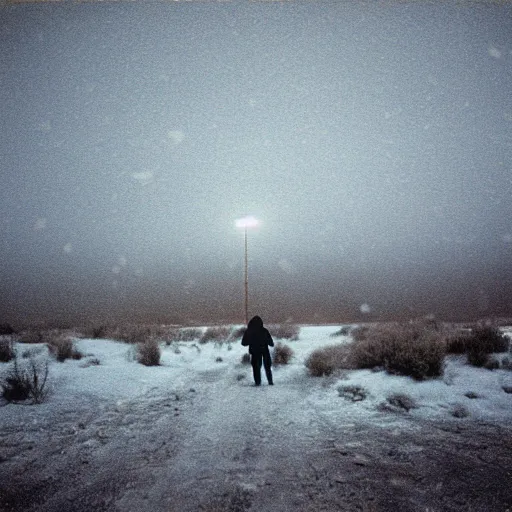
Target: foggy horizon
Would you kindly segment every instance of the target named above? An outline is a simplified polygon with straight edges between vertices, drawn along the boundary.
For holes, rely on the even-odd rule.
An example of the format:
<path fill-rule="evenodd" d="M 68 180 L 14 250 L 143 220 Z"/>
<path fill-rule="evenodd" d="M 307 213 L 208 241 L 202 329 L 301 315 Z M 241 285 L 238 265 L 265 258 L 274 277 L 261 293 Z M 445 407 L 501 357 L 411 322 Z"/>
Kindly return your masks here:
<path fill-rule="evenodd" d="M 261 226 L 248 232 L 250 314 L 260 314 L 265 322 L 338 323 L 416 318 L 431 314 L 442 320 L 466 321 L 487 317 L 512 317 L 512 5 L 494 3 L 434 4 L 413 2 L 223 3 L 51 3 L 0 5 L 0 158 L 2 182 L 0 189 L 0 321 L 20 325 L 38 322 L 74 324 L 89 322 L 244 322 L 244 234 L 234 226 L 237 218 L 250 214 L 261 220 Z"/>

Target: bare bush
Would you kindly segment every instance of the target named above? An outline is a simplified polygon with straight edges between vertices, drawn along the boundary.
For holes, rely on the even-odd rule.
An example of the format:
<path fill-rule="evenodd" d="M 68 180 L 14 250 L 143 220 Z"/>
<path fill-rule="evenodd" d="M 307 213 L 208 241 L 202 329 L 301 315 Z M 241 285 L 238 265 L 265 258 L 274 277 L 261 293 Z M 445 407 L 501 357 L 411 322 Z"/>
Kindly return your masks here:
<path fill-rule="evenodd" d="M 268 329 L 272 337 L 276 339 L 287 339 L 291 341 L 298 341 L 300 332 L 300 327 L 294 324 L 285 323 L 285 324 L 268 325 Z"/>
<path fill-rule="evenodd" d="M 501 362 L 501 367 L 502 369 L 512 371 L 512 358 L 510 358 L 506 356 L 506 357 L 503 358 Z"/>
<path fill-rule="evenodd" d="M 369 332 L 370 328 L 367 326 L 357 326 L 351 330 L 350 334 L 352 337 L 354 341 L 360 341 L 364 339 L 366 339 L 367 333 Z"/>
<path fill-rule="evenodd" d="M 240 326 L 242 327 L 238 327 L 234 328 L 231 334 L 231 339 L 234 340 L 238 340 L 242 338 L 245 333 L 247 329 L 247 327 L 245 326 Z"/>
<path fill-rule="evenodd" d="M 451 332 L 445 336 L 445 340 L 446 352 L 450 354 L 463 354 L 467 352 L 470 340 L 472 336 L 471 331 L 467 330 L 463 331 L 459 330 L 460 331 Z"/>
<path fill-rule="evenodd" d="M 100 325 L 96 326 L 91 327 L 91 338 L 96 339 L 101 339 L 105 337 L 107 332 L 107 327 L 104 325 Z"/>
<path fill-rule="evenodd" d="M 275 347 L 273 353 L 273 360 L 274 364 L 279 365 L 283 365 L 287 364 L 293 355 L 293 350 L 288 346 L 278 342 Z"/>
<path fill-rule="evenodd" d="M 490 354 L 504 352 L 508 351 L 509 347 L 509 338 L 501 332 L 497 327 L 491 326 L 477 326 L 471 330 L 471 335 L 468 339 L 466 346 L 467 354 L 467 360 L 468 364 L 479 367 L 489 367 L 491 370 L 497 366 L 491 362 Z"/>
<path fill-rule="evenodd" d="M 343 345 L 341 344 L 324 347 L 313 351 L 306 360 L 305 364 L 312 376 L 316 376 L 331 375 L 336 369 L 348 369 L 353 368 L 350 359 L 351 345 Z"/>
<path fill-rule="evenodd" d="M 201 329 L 197 328 L 178 328 L 172 330 L 170 334 L 170 339 L 173 341 L 187 342 L 196 340 L 200 340 L 202 334 Z"/>
<path fill-rule="evenodd" d="M 160 362 L 161 353 L 159 344 L 154 339 L 149 339 L 144 342 L 137 345 L 137 361 L 142 364 L 146 366 L 158 366 Z"/>
<path fill-rule="evenodd" d="M 10 402 L 24 401 L 30 399 L 34 403 L 41 403 L 47 397 L 47 390 L 46 386 L 49 370 L 48 362 L 47 358 L 43 363 L 32 358 L 21 367 L 16 357 L 12 369 L 1 385 L 3 398 Z"/>
<path fill-rule="evenodd" d="M 467 363 L 473 366 L 478 367 L 483 367 L 489 363 L 490 357 L 488 353 L 482 351 L 476 350 L 471 350 L 467 352 Z"/>
<path fill-rule="evenodd" d="M 467 348 L 468 351 L 480 351 L 488 354 L 493 353 L 507 352 L 509 348 L 509 340 L 507 336 L 500 331 L 497 327 L 491 326 L 478 326 L 471 331 L 471 335 L 468 341 Z"/>
<path fill-rule="evenodd" d="M 356 368 L 370 368 L 382 366 L 389 373 L 410 376 L 418 380 L 442 375 L 444 364 L 445 347 L 441 336 L 434 329 L 426 329 L 414 324 L 390 324 L 373 327 L 366 332 L 364 337 L 350 345 L 352 362 Z"/>
<path fill-rule="evenodd" d="M 231 327 L 225 326 L 214 326 L 212 327 L 208 327 L 204 332 L 198 341 L 202 344 L 204 344 L 210 341 L 220 342 L 221 343 L 228 340 L 231 334 Z"/>
<path fill-rule="evenodd" d="M 14 344 L 10 336 L 0 336 L 0 362 L 8 362 L 14 359 L 15 355 Z"/>
<path fill-rule="evenodd" d="M 76 349 L 73 342 L 69 337 L 63 336 L 58 336 L 50 339 L 47 343 L 48 348 L 50 353 L 55 357 L 58 362 L 63 362 L 67 359 L 81 359 L 84 355 Z"/>
<path fill-rule="evenodd" d="M 488 370 L 495 370 L 500 368 L 500 361 L 495 357 L 491 355 L 488 358 L 487 362 L 484 364 L 484 368 Z"/>

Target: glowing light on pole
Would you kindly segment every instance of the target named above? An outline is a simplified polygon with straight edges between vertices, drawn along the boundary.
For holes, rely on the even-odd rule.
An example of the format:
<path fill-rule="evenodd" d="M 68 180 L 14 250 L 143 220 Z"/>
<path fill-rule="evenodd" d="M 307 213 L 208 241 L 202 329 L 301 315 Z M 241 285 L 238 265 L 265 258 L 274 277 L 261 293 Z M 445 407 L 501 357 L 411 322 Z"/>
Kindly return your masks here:
<path fill-rule="evenodd" d="M 247 326 L 248 320 L 248 253 L 247 232 L 248 228 L 254 228 L 259 225 L 259 221 L 255 217 L 251 216 L 247 216 L 236 221 L 236 227 L 244 229 L 244 257 L 245 297 L 245 323 Z"/>

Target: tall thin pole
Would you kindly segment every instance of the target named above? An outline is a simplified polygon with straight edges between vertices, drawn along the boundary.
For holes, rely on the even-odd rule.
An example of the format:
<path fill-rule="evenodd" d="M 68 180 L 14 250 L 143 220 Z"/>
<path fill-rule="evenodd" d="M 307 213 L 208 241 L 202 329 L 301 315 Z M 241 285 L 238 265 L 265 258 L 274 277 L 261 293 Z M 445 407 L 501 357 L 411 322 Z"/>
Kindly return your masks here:
<path fill-rule="evenodd" d="M 248 254 L 247 231 L 247 227 L 245 227 L 244 232 L 245 254 L 245 323 L 247 326 L 248 322 Z"/>

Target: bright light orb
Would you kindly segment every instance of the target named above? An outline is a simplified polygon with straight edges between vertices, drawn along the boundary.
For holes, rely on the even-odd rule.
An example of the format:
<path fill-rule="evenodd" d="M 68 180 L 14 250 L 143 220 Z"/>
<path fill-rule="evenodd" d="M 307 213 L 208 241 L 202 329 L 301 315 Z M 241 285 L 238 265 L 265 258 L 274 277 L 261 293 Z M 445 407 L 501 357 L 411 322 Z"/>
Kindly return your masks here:
<path fill-rule="evenodd" d="M 236 223 L 236 227 L 240 228 L 244 228 L 244 229 L 257 227 L 259 225 L 259 221 L 253 216 L 247 216 L 245 217 L 237 220 Z"/>

